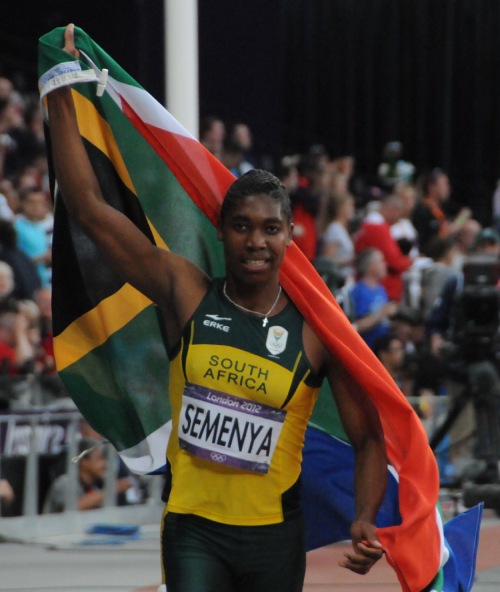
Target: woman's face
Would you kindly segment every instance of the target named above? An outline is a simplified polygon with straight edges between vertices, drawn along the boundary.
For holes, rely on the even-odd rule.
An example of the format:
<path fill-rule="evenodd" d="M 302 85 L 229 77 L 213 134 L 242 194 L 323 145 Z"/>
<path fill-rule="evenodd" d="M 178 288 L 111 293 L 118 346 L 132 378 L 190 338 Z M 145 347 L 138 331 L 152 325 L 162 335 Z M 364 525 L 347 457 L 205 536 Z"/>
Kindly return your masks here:
<path fill-rule="evenodd" d="M 287 247 L 291 244 L 293 226 L 282 213 L 281 203 L 266 194 L 259 194 L 246 197 L 242 199 L 239 205 L 228 211 L 223 222 L 219 224 L 218 235 L 219 239 L 223 241 L 226 263 L 227 274 L 240 281 L 251 285 L 265 282 L 276 277 L 278 273 L 285 255 Z"/>

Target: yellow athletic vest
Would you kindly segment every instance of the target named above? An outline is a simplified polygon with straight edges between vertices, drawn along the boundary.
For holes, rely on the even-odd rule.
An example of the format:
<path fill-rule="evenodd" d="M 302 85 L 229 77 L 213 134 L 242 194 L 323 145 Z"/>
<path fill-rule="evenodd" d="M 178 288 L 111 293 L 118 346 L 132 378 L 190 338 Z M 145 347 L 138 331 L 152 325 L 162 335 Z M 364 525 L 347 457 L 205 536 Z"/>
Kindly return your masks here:
<path fill-rule="evenodd" d="M 195 514 L 219 522 L 236 525 L 261 525 L 281 522 L 300 510 L 300 476 L 304 435 L 322 379 L 315 373 L 305 355 L 302 340 L 303 318 L 291 302 L 277 315 L 270 317 L 267 327 L 263 327 L 262 319 L 240 311 L 225 298 L 222 291 L 223 280 L 214 280 L 211 288 L 184 329 L 180 344 L 170 354 L 170 392 L 173 428 L 167 451 L 167 458 L 171 475 L 171 486 L 166 511 Z M 215 462 L 194 456 L 179 446 L 178 436 L 182 397 L 187 382 L 286 411 L 283 427 L 267 473 L 263 474 L 220 465 Z"/>

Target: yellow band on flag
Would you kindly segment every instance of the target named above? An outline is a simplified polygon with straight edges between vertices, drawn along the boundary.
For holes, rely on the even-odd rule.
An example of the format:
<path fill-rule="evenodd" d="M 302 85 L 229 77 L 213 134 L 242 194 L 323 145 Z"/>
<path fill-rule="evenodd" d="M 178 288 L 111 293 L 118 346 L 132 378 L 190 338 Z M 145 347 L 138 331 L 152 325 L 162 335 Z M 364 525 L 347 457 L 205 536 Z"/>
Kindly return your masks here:
<path fill-rule="evenodd" d="M 151 300 L 139 292 L 129 284 L 125 284 L 119 291 L 102 301 L 95 307 L 74 321 L 60 334 L 54 338 L 54 348 L 58 363 L 58 370 L 62 371 L 102 344 L 114 333 L 120 330 L 138 314 L 152 304 Z"/>
<path fill-rule="evenodd" d="M 91 143 L 109 158 L 122 182 L 136 197 L 138 195 L 128 171 L 109 124 L 99 113 L 93 104 L 85 97 L 74 89 L 72 89 L 72 93 L 76 111 L 79 130 L 82 137 Z M 168 247 L 154 226 L 149 218 L 147 218 L 148 224 L 153 235 L 156 246 L 168 249 Z"/>
<path fill-rule="evenodd" d="M 124 184 L 134 195 L 138 195 L 136 191 L 127 169 L 108 122 L 104 120 L 95 107 L 88 99 L 78 92 L 72 89 L 72 93 L 77 115 L 78 126 L 80 131 L 81 136 L 90 142 L 106 155 L 112 163 L 117 173 Z"/>

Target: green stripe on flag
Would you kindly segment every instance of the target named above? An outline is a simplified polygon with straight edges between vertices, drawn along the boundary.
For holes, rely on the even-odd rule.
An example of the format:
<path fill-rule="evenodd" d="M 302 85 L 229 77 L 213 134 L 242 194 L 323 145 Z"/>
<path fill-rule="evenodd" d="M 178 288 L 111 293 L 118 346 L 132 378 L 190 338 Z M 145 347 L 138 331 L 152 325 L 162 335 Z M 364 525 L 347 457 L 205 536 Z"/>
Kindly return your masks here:
<path fill-rule="evenodd" d="M 83 415 L 87 418 L 95 430 L 107 436 L 118 450 L 124 450 L 137 444 L 170 419 L 170 408 L 168 398 L 168 372 L 167 357 L 159 329 L 156 307 L 151 305 L 119 331 L 115 333 L 103 344 L 61 372 L 60 376 Z M 141 412 L 140 422 L 137 416 L 137 409 Z"/>
<path fill-rule="evenodd" d="M 205 270 L 209 270 L 212 276 L 223 275 L 225 268 L 222 247 L 217 238 L 216 230 L 207 218 L 199 209 L 151 145 L 136 129 L 116 103 L 106 93 L 99 101 L 95 101 L 95 89 L 90 85 L 79 85 L 74 89 L 93 102 L 99 112 L 106 120 L 113 130 L 115 142 L 123 159 L 128 165 L 128 173 L 136 191 L 144 213 L 171 250 L 184 256 Z"/>
<path fill-rule="evenodd" d="M 309 424 L 322 430 L 346 442 L 350 442 L 342 425 L 339 415 L 328 381 L 324 380 L 319 393 L 318 398 L 312 413 Z"/>
<path fill-rule="evenodd" d="M 62 49 L 64 45 L 64 37 L 65 27 L 58 27 L 40 38 L 39 43 L 40 48 L 38 69 L 40 77 L 55 64 L 69 61 L 76 60 Z M 91 40 L 81 28 L 75 26 L 74 30 L 75 36 L 75 46 L 89 56 L 95 64 L 104 64 L 112 73 L 113 77 L 122 82 L 138 86 L 137 82 L 124 70 L 101 48 Z M 82 66 L 88 69 L 85 62 L 81 61 Z"/>

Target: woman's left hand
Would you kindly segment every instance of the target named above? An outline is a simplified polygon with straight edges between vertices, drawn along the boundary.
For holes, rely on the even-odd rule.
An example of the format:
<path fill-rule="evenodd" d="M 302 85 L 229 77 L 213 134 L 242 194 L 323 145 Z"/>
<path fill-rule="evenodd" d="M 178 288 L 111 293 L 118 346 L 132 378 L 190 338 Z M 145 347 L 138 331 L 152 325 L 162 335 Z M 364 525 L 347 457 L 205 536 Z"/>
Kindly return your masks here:
<path fill-rule="evenodd" d="M 340 566 L 349 569 L 354 572 L 363 575 L 369 572 L 372 567 L 382 556 L 384 552 L 381 544 L 378 540 L 375 534 L 375 526 L 368 522 L 358 520 L 353 523 L 351 530 L 353 552 L 345 553 L 345 559 L 339 563 Z"/>

